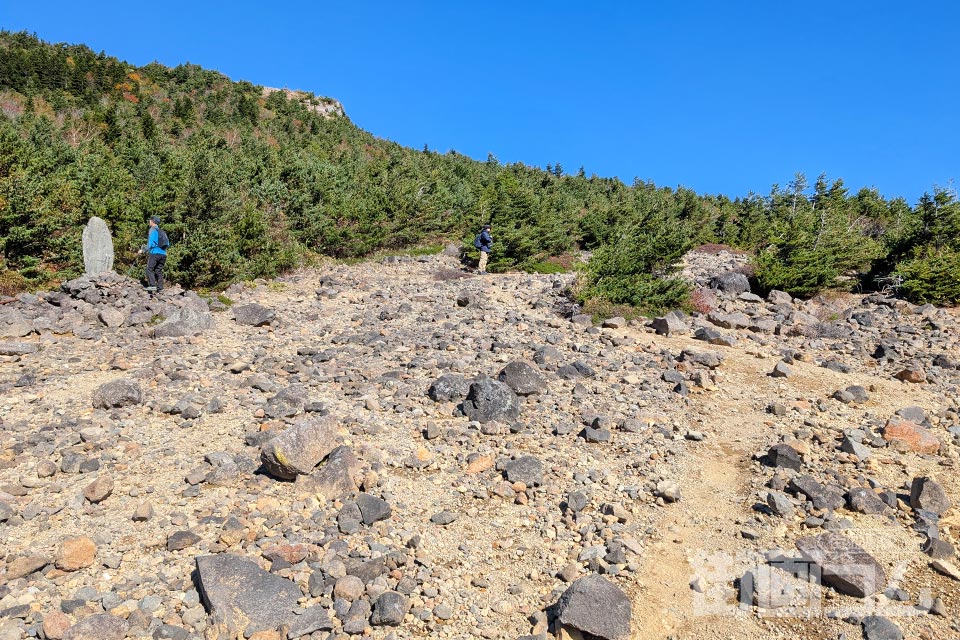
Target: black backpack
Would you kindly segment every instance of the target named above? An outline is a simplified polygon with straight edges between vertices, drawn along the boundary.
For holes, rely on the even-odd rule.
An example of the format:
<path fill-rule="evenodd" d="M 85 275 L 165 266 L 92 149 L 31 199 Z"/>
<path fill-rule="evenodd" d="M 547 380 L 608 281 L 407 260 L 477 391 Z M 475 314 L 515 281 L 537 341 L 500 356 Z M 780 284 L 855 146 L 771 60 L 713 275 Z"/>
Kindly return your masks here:
<path fill-rule="evenodd" d="M 475 238 L 474 242 L 474 246 L 478 249 L 482 247 L 482 243 L 481 236 L 483 234 L 478 234 Z"/>
<path fill-rule="evenodd" d="M 158 248 L 165 250 L 169 248 L 170 244 L 168 236 L 164 230 L 158 228 Z"/>

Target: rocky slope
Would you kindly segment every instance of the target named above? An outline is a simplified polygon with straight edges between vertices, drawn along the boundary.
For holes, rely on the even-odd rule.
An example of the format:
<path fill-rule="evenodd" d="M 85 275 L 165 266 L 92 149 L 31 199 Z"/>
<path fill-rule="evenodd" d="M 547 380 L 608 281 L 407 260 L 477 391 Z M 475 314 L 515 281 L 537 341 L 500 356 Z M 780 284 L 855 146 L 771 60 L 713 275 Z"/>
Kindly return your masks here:
<path fill-rule="evenodd" d="M 453 258 L 438 256 L 325 268 L 234 288 L 213 302 L 173 289 L 152 300 L 133 282 L 116 276 L 69 282 L 61 291 L 0 301 L 0 639 L 22 638 L 521 638 L 689 638 L 956 637 L 960 592 L 953 546 L 957 528 L 958 346 L 953 312 L 872 296 L 795 303 L 782 293 L 761 301 L 732 273 L 703 279 L 703 314 L 659 318 L 650 325 L 613 319 L 600 327 L 575 312 L 563 296 L 570 276 L 466 275 Z"/>

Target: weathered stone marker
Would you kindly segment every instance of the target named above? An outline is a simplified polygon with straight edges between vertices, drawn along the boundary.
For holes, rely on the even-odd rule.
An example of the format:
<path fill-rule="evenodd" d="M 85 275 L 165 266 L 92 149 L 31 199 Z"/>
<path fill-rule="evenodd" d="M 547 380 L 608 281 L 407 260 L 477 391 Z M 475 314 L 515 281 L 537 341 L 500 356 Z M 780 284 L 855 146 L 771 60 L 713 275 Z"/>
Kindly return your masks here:
<path fill-rule="evenodd" d="M 91 217 L 84 229 L 82 235 L 82 243 L 85 273 L 87 275 L 97 275 L 104 272 L 109 272 L 113 271 L 114 253 L 111 233 L 105 221 L 98 217 Z"/>

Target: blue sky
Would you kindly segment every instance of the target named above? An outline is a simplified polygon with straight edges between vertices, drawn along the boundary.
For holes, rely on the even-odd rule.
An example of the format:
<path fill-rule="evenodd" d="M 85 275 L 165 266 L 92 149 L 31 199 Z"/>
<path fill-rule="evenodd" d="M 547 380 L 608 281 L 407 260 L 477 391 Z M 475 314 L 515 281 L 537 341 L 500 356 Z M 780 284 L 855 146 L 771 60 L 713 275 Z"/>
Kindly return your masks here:
<path fill-rule="evenodd" d="M 702 193 L 767 193 L 773 183 L 785 184 L 800 170 L 812 182 L 822 171 L 853 189 L 872 185 L 888 196 L 902 195 L 912 203 L 925 191 L 960 176 L 960 2 L 710 2 L 706 1 L 644 2 L 355 2 L 350 6 L 318 2 L 66 2 L 0 2 L 0 28 L 33 32 L 50 42 L 82 43 L 140 66 L 155 60 L 170 66 L 189 61 L 256 84 L 306 90 L 340 99 L 353 122 L 374 134 L 412 147 L 457 151 L 482 160 L 491 152 L 502 161 L 542 166 L 559 162 L 568 173 L 583 166 L 588 174 L 650 180 L 665 186 L 683 185 Z"/>

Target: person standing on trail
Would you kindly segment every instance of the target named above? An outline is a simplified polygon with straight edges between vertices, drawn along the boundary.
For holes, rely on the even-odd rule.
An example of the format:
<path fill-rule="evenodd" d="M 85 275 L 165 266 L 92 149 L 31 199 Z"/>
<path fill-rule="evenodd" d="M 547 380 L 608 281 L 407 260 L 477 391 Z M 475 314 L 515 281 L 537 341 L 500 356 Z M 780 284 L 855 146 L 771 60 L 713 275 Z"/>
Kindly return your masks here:
<path fill-rule="evenodd" d="M 159 227 L 160 219 L 156 216 L 152 216 L 148 222 L 149 226 L 147 246 L 139 251 L 147 254 L 146 276 L 148 285 L 145 289 L 149 292 L 161 292 L 164 285 L 163 270 L 167 255 L 166 249 L 170 245 L 166 235 Z"/>
<path fill-rule="evenodd" d="M 491 224 L 485 224 L 482 229 L 475 242 L 475 246 L 479 249 L 479 259 L 478 270 L 479 274 L 483 275 L 487 274 L 486 268 L 490 253 L 492 249 L 493 239 L 490 232 L 491 228 Z"/>

